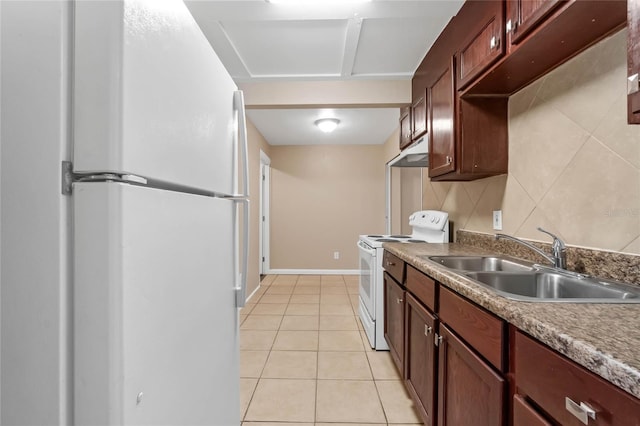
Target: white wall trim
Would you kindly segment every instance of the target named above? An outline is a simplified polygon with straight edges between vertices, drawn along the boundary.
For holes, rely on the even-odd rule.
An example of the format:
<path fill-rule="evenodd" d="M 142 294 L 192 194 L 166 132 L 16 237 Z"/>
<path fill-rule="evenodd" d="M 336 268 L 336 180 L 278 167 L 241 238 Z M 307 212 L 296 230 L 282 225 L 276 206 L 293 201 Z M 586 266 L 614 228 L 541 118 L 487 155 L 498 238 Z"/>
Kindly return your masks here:
<path fill-rule="evenodd" d="M 274 275 L 360 275 L 360 269 L 343 269 L 339 270 L 321 269 L 270 269 L 267 274 Z"/>
<path fill-rule="evenodd" d="M 249 301 L 258 291 L 261 287 L 261 286 L 259 283 L 257 287 L 248 297 L 247 296 L 245 302 L 249 302 Z"/>

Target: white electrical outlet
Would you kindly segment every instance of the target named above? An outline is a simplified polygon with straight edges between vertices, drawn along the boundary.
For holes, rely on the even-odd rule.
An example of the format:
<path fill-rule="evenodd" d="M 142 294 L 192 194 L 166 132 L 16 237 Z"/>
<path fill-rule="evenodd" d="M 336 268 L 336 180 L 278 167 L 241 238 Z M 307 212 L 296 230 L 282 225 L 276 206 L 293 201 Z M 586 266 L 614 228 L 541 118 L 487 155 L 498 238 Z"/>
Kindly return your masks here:
<path fill-rule="evenodd" d="M 493 211 L 493 229 L 496 230 L 502 230 L 502 211 L 500 210 L 495 210 L 497 211 Z"/>
<path fill-rule="evenodd" d="M 333 254 L 334 260 L 339 260 L 340 256 L 340 252 L 339 251 L 335 251 Z"/>

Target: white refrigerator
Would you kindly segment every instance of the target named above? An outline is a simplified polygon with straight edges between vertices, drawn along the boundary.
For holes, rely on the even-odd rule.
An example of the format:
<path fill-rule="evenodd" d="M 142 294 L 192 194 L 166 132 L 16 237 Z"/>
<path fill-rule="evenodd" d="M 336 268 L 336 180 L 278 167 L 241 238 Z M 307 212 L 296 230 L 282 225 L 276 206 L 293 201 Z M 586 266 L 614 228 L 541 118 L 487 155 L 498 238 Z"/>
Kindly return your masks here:
<path fill-rule="evenodd" d="M 245 299 L 248 235 L 248 175 L 246 130 L 243 97 L 181 0 L 157 0 L 91 1 L 59 2 L 63 18 L 58 20 L 61 66 L 60 128 L 68 127 L 68 146 L 59 158 L 47 159 L 60 165 L 62 209 L 59 233 L 66 244 L 57 259 L 68 266 L 67 280 L 58 295 L 65 298 L 59 317 L 59 337 L 65 341 L 57 345 L 59 361 L 57 415 L 60 423 L 83 425 L 240 425 L 238 311 Z M 20 401 L 21 383 L 9 373 L 2 383 L 3 411 L 2 420 L 19 424 L 33 422 L 26 397 Z M 24 368 L 23 375 L 37 374 L 17 359 L 11 348 L 3 349 L 3 370 Z M 30 9 L 38 16 L 48 2 L 25 2 Z M 20 315 L 10 311 L 3 315 L 3 332 L 11 330 L 7 315 Z M 3 280 L 3 287 L 11 297 L 11 286 L 22 283 Z M 18 68 L 2 64 L 9 79 Z M 2 263 L 12 256 L 9 248 Z M 20 14 L 7 5 L 8 13 Z M 47 119 L 55 120 L 55 110 Z"/>

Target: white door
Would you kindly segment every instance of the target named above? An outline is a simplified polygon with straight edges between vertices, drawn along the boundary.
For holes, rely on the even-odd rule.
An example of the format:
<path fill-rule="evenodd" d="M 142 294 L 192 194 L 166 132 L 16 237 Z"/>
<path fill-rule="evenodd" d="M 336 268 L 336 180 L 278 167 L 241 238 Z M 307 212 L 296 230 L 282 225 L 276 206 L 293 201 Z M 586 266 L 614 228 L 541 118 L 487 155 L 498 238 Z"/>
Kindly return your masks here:
<path fill-rule="evenodd" d="M 261 162 L 260 166 L 261 170 L 260 201 L 260 230 L 259 234 L 260 238 L 260 274 L 265 275 L 269 273 L 270 266 L 270 158 L 260 150 Z"/>
<path fill-rule="evenodd" d="M 74 171 L 79 172 L 124 172 L 162 181 L 228 194 L 233 193 L 234 151 L 237 128 L 237 113 L 234 109 L 234 93 L 236 86 L 184 4 L 181 0 L 127 0 L 123 1 L 75 1 L 74 78 Z"/>
<path fill-rule="evenodd" d="M 79 183 L 74 186 L 74 233 L 75 423 L 82 424 L 127 425 L 239 425 L 238 316 L 235 301 L 233 263 L 233 201 L 109 182 L 103 183 Z"/>

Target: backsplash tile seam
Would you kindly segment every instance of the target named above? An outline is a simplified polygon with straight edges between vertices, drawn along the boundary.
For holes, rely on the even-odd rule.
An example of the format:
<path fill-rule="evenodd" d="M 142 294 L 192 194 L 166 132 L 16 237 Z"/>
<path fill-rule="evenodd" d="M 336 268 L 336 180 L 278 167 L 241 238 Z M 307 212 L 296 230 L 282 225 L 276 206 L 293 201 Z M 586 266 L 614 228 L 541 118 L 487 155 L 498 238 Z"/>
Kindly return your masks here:
<path fill-rule="evenodd" d="M 604 142 L 597 137 L 595 135 L 595 130 L 594 132 L 590 137 L 594 139 L 596 141 L 607 150 L 610 152 L 616 157 L 624 162 L 628 164 L 635 169 L 640 171 L 640 168 L 621 155 L 610 147 Z"/>

